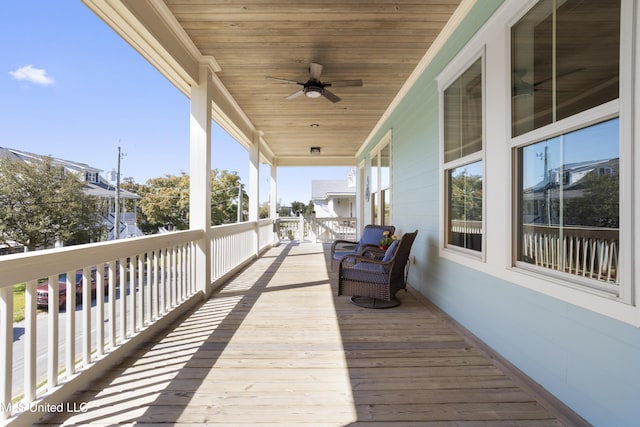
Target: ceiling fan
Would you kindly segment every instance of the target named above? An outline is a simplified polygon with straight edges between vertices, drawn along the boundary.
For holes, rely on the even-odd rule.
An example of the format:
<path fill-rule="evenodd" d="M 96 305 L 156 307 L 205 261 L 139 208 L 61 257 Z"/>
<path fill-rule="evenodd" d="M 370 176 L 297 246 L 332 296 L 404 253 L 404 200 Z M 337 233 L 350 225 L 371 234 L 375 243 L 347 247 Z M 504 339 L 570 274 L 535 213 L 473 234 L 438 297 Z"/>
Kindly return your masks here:
<path fill-rule="evenodd" d="M 324 82 L 320 81 L 320 77 L 323 67 L 321 64 L 311 62 L 309 66 L 309 79 L 305 82 L 300 82 L 281 78 L 271 77 L 266 77 L 268 79 L 291 84 L 296 84 L 302 86 L 302 88 L 286 97 L 286 99 L 293 99 L 303 94 L 309 98 L 317 98 L 322 96 L 334 103 L 338 102 L 342 99 L 327 89 L 329 87 L 345 87 L 350 86 L 354 87 L 363 85 L 362 80 L 348 80 L 329 82 Z"/>
<path fill-rule="evenodd" d="M 529 73 L 529 70 L 523 69 L 518 69 L 513 72 L 513 77 L 512 96 L 516 97 L 532 95 L 534 91 L 552 92 L 550 88 L 538 87 L 552 81 L 553 77 L 548 78 L 532 83 L 527 82 L 524 80 L 524 76 Z M 585 70 L 585 68 L 576 68 L 563 73 L 558 74 L 555 76 L 555 80 L 567 77 L 571 75 Z M 566 90 L 559 90 L 556 92 L 566 92 Z"/>

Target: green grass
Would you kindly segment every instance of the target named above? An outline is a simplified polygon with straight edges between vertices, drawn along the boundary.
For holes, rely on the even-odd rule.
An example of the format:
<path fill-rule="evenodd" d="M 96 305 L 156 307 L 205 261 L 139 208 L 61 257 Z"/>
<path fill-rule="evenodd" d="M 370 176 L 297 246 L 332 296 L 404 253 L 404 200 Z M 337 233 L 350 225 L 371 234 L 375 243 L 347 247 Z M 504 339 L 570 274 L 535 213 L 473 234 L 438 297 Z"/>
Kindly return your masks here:
<path fill-rule="evenodd" d="M 26 284 L 19 284 L 14 286 L 14 290 L 13 295 L 14 295 L 13 308 L 13 321 L 16 322 L 24 320 L 25 314 L 25 292 Z"/>

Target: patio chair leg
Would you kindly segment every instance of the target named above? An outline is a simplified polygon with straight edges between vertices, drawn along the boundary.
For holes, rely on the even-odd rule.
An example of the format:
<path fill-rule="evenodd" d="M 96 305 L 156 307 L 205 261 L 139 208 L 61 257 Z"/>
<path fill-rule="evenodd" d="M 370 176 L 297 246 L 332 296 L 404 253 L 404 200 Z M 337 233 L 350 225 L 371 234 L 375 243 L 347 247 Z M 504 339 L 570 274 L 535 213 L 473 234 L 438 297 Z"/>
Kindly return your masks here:
<path fill-rule="evenodd" d="M 392 308 L 401 304 L 400 300 L 394 298 L 390 301 L 387 301 L 370 297 L 362 296 L 350 296 L 350 302 L 360 307 L 374 309 L 383 309 Z"/>

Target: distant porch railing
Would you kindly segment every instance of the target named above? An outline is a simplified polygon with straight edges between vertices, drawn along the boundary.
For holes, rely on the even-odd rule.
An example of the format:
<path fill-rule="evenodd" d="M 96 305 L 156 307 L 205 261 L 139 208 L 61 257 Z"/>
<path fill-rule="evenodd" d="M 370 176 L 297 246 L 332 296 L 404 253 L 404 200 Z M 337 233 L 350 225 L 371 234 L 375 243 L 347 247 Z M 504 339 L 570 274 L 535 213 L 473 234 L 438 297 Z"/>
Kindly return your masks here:
<path fill-rule="evenodd" d="M 522 256 L 525 261 L 539 266 L 588 278 L 611 284 L 618 284 L 617 273 L 619 269 L 618 261 L 619 241 L 618 229 L 587 227 L 563 227 L 523 224 Z"/>
<path fill-rule="evenodd" d="M 197 241 L 204 239 L 204 230 L 185 231 L 12 255 L 0 256 L 0 362 L 1 366 L 0 417 L 7 424 L 29 424 L 41 416 L 29 409 L 38 404 L 54 404 L 68 397 L 75 389 L 99 375 L 99 366 L 123 355 L 141 340 L 202 298 L 209 285 L 195 275 Z M 219 282 L 274 243 L 273 220 L 269 220 L 211 227 L 209 241 L 211 283 Z M 18 333 L 14 332 L 13 312 L 14 286 L 25 283 L 25 321 Z M 43 282 L 48 294 L 48 314 L 37 315 L 37 297 L 39 284 L 42 292 Z M 66 273 L 65 302 L 59 310 L 59 278 Z M 80 278 L 78 295 L 81 301 L 76 301 L 76 277 Z"/>
<path fill-rule="evenodd" d="M 308 240 L 325 243 L 339 239 L 348 240 L 355 240 L 357 235 L 356 230 L 356 218 L 352 217 L 327 217 L 319 218 L 313 217 L 307 218 L 301 217 L 282 217 L 277 219 L 278 237 L 282 240 L 289 240 L 293 239 L 304 240 Z"/>

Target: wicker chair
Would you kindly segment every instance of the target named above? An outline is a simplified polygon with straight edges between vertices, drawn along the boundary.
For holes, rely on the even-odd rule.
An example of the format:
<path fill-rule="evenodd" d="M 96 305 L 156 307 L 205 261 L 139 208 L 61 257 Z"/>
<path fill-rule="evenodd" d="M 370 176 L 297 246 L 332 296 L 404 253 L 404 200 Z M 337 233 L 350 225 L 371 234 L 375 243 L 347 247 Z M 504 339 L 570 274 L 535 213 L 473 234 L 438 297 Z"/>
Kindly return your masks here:
<path fill-rule="evenodd" d="M 363 252 L 372 248 L 377 248 L 384 232 L 387 231 L 392 235 L 395 231 L 395 227 L 390 225 L 377 225 L 369 224 L 364 227 L 361 237 L 359 241 L 340 240 L 336 240 L 332 243 L 331 250 L 331 265 L 333 272 L 345 255 L 363 255 Z"/>
<path fill-rule="evenodd" d="M 344 256 L 339 265 L 338 276 L 338 295 L 346 295 L 351 296 L 351 302 L 362 307 L 373 308 L 386 308 L 395 307 L 401 303 L 394 296 L 401 289 L 406 289 L 406 270 L 411 248 L 417 234 L 417 231 L 405 234 L 388 248 L 382 260 L 373 259 L 367 256 L 353 255 Z"/>

